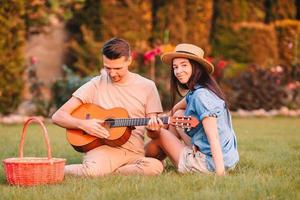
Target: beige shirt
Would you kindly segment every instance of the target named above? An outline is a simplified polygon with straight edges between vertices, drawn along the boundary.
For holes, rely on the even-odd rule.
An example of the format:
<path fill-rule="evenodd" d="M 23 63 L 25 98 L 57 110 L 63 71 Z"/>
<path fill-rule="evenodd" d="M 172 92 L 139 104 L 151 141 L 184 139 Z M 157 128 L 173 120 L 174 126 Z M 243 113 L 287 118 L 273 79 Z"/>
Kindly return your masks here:
<path fill-rule="evenodd" d="M 73 93 L 73 96 L 78 98 L 84 103 L 92 103 L 97 105 L 103 108 L 108 109 L 116 107 L 121 107 L 127 110 L 130 118 L 144 118 L 146 114 L 153 113 L 162 113 L 162 107 L 158 92 L 154 82 L 139 75 L 134 73 L 130 72 L 128 82 L 120 84 L 111 82 L 111 80 L 105 71 L 103 70 L 100 76 L 97 76 L 82 86 Z M 145 130 L 144 126 L 138 126 L 134 131 L 133 129 L 131 136 L 127 142 L 119 148 L 124 148 L 137 153 L 144 153 L 144 136 Z"/>

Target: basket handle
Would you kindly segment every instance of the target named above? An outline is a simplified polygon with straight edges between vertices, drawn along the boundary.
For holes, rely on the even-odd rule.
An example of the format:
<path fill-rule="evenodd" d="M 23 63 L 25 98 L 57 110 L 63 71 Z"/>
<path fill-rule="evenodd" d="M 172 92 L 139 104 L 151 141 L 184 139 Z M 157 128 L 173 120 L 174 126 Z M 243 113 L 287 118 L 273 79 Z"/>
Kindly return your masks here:
<path fill-rule="evenodd" d="M 49 142 L 48 133 L 46 128 L 43 123 L 39 118 L 35 117 L 30 117 L 25 121 L 22 132 L 21 141 L 19 147 L 19 157 L 22 158 L 23 158 L 23 149 L 24 145 L 25 137 L 27 133 L 27 128 L 30 123 L 35 122 L 39 123 L 41 126 L 43 130 L 44 134 L 45 142 L 47 146 L 48 156 L 49 161 L 51 159 L 52 159 L 50 143 Z"/>

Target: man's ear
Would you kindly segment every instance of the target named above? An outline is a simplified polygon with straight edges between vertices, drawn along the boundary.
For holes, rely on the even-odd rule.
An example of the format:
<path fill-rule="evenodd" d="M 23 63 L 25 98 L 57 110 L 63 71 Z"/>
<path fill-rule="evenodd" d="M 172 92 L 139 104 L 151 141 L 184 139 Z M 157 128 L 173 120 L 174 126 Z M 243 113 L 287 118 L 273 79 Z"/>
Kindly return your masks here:
<path fill-rule="evenodd" d="M 132 62 L 132 56 L 129 56 L 127 59 L 128 64 L 129 66 Z"/>

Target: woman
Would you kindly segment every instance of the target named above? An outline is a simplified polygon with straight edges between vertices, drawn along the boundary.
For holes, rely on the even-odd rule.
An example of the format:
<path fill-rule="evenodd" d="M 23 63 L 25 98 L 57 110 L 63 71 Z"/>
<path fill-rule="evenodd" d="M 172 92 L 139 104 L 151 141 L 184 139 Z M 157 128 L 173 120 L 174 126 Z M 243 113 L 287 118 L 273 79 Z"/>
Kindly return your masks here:
<path fill-rule="evenodd" d="M 157 138 L 151 141 L 146 147 L 146 155 L 159 158 L 161 149 L 167 154 L 175 166 L 177 166 L 179 172 L 196 172 L 209 173 L 214 172 L 218 175 L 225 175 L 225 171 L 234 168 L 239 159 L 236 137 L 232 125 L 231 117 L 225 102 L 224 96 L 217 84 L 211 76 L 214 69 L 213 65 L 208 61 L 203 58 L 204 53 L 202 49 L 192 44 L 178 44 L 173 52 L 164 53 L 161 58 L 164 63 L 170 65 L 171 69 L 171 81 L 172 99 L 174 103 L 176 92 L 184 90 L 188 90 L 188 92 L 182 100 L 174 106 L 171 113 L 175 116 L 195 116 L 200 122 L 197 127 L 184 131 L 170 126 L 168 130 L 163 128 L 161 120 L 154 117 L 149 121 L 149 129 L 158 132 Z M 184 140 L 184 145 L 180 140 Z"/>

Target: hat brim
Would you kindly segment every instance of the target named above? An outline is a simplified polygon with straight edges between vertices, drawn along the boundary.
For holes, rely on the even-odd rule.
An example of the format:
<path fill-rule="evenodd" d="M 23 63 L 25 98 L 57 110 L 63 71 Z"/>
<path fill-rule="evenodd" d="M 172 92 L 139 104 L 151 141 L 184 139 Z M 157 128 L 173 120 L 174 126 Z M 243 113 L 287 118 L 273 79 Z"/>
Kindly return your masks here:
<path fill-rule="evenodd" d="M 185 53 L 173 52 L 166 52 L 168 53 L 164 53 L 161 57 L 162 62 L 168 65 L 171 65 L 174 58 L 184 58 L 191 59 L 197 62 L 203 66 L 207 71 L 210 74 L 212 74 L 214 70 L 214 67 L 210 62 L 203 58 L 200 58 L 194 55 Z"/>

